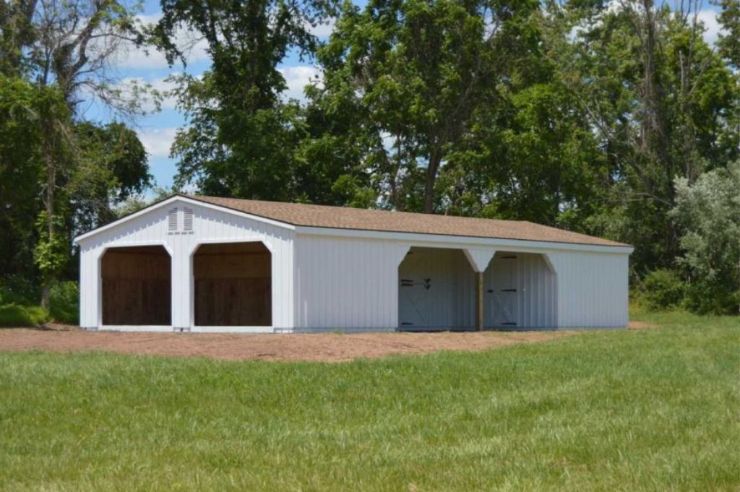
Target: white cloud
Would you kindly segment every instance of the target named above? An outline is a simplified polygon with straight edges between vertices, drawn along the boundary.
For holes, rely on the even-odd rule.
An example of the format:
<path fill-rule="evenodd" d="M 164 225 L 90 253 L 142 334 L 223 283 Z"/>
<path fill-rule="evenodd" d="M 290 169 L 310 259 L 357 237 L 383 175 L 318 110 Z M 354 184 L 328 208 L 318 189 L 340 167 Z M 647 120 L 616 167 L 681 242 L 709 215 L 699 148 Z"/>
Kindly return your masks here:
<path fill-rule="evenodd" d="M 279 69 L 286 81 L 288 88 L 282 95 L 287 99 L 296 99 L 302 102 L 305 98 L 304 89 L 306 85 L 313 84 L 321 84 L 320 71 L 316 66 L 299 65 L 297 66 L 284 67 Z"/>
<path fill-rule="evenodd" d="M 137 132 L 140 140 L 148 153 L 153 157 L 169 157 L 170 149 L 175 137 L 177 130 L 176 128 L 152 128 L 145 130 L 141 130 Z"/>
<path fill-rule="evenodd" d="M 173 92 L 176 87 L 175 83 L 170 80 L 166 77 L 151 79 L 146 79 L 143 77 L 125 77 L 116 84 L 114 88 L 121 91 L 122 96 L 129 100 L 136 99 L 142 110 L 148 113 L 154 112 L 156 108 L 155 98 L 148 89 L 152 89 L 158 93 L 160 105 L 160 109 L 166 110 L 175 108 L 177 102 Z"/>
<path fill-rule="evenodd" d="M 126 69 L 144 69 L 155 70 L 168 68 L 165 55 L 152 47 L 138 47 L 131 43 L 123 43 L 115 57 L 113 63 L 117 68 Z M 208 46 L 206 41 L 193 32 L 185 29 L 178 29 L 175 34 L 175 44 L 183 51 L 188 64 L 193 64 L 211 59 L 207 51 Z M 142 26 L 153 25 L 161 18 L 161 14 L 137 16 L 137 21 Z"/>
<path fill-rule="evenodd" d="M 336 20 L 335 18 L 330 18 L 325 21 L 315 26 L 308 26 L 308 30 L 315 36 L 319 38 L 328 38 L 333 31 L 335 26 Z"/>
<path fill-rule="evenodd" d="M 718 12 L 712 10 L 706 9 L 698 12 L 697 16 L 699 21 L 703 23 L 705 30 L 703 34 L 704 39 L 708 44 L 713 45 L 717 40 L 721 30 L 721 26 L 717 18 Z"/>
<path fill-rule="evenodd" d="M 168 78 L 159 78 L 148 81 L 152 88 L 159 92 L 162 97 L 161 104 L 162 109 L 173 109 L 177 102 L 173 92 L 176 87 L 176 84 Z"/>
<path fill-rule="evenodd" d="M 113 65 L 122 69 L 158 70 L 168 69 L 168 65 L 164 54 L 152 47 L 138 47 L 131 43 L 122 43 L 113 61 Z M 182 50 L 189 65 L 210 60 L 207 42 L 195 32 L 182 28 L 175 31 L 175 44 Z M 320 39 L 327 39 L 334 29 L 336 19 L 330 18 L 315 26 L 307 26 L 308 30 Z M 142 26 L 151 26 L 161 19 L 162 13 L 150 15 L 137 15 L 137 21 Z"/>
<path fill-rule="evenodd" d="M 722 31 L 721 26 L 718 20 L 718 12 L 710 9 L 704 9 L 697 12 L 697 20 L 703 24 L 704 28 L 703 38 L 708 44 L 713 45 L 717 40 Z M 569 39 L 574 40 L 580 35 L 602 25 L 603 22 L 604 12 L 591 21 L 583 21 L 574 27 L 569 34 Z M 608 14 L 614 14 L 625 8 L 625 4 L 620 0 L 610 0 L 605 11 Z M 641 11 L 642 6 L 631 6 Z M 691 14 L 687 21 L 691 22 L 693 14 Z M 678 15 L 675 11 L 673 15 Z"/>
<path fill-rule="evenodd" d="M 575 25 L 568 34 L 569 41 L 575 41 L 578 37 L 602 26 L 604 22 L 604 17 L 615 15 L 626 8 L 628 6 L 621 0 L 609 0 L 605 8 L 592 18 L 585 18 Z M 635 8 L 639 9 L 641 8 L 638 4 Z"/>

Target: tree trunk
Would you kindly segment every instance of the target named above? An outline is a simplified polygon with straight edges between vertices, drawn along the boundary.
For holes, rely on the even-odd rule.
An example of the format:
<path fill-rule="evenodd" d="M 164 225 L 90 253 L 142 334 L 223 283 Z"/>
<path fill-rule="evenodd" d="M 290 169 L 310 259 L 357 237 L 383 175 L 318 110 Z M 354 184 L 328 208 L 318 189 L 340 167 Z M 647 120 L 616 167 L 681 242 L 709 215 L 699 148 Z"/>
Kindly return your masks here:
<path fill-rule="evenodd" d="M 658 161 L 658 164 L 664 168 L 666 177 L 670 189 L 674 175 L 672 163 L 668 155 L 666 142 L 667 132 L 663 110 L 663 96 L 658 75 L 658 68 L 656 64 L 656 53 L 658 48 L 657 29 L 657 20 L 653 0 L 643 0 L 644 18 L 644 43 L 642 48 L 644 52 L 643 97 L 642 101 L 644 114 L 642 125 L 642 151 Z"/>
<path fill-rule="evenodd" d="M 436 147 L 431 152 L 426 174 L 424 197 L 424 213 L 432 214 L 434 210 L 434 188 L 442 156 L 441 152 Z"/>
<path fill-rule="evenodd" d="M 645 11 L 644 29 L 645 31 L 643 49 L 644 53 L 643 94 L 643 106 L 644 115 L 642 123 L 642 145 L 643 151 L 650 152 L 655 142 L 657 130 L 657 97 L 655 83 L 655 28 L 653 16 L 653 4 L 652 0 L 643 0 L 643 7 Z"/>
<path fill-rule="evenodd" d="M 44 309 L 48 311 L 50 307 L 50 283 L 48 280 L 44 280 L 42 287 L 41 296 L 41 305 Z"/>

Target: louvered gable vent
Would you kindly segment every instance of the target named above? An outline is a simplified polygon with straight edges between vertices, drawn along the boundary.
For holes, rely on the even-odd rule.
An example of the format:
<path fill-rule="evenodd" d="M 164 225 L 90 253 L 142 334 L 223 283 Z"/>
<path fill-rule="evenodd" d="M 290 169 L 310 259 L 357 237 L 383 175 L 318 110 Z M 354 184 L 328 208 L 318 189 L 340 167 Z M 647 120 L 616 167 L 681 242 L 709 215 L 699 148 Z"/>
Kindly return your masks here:
<path fill-rule="evenodd" d="M 185 208 L 184 211 L 184 231 L 187 232 L 192 232 L 193 230 L 193 209 L 189 208 Z"/>
<path fill-rule="evenodd" d="M 170 233 L 177 232 L 178 228 L 178 208 L 174 208 L 169 211 L 168 216 L 168 229 Z"/>

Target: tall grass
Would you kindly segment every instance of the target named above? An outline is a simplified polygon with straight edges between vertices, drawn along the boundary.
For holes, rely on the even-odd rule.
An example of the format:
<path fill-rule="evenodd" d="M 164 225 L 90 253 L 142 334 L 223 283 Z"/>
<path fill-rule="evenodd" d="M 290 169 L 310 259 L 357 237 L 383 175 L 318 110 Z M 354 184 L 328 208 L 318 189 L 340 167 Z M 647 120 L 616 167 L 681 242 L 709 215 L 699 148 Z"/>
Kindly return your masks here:
<path fill-rule="evenodd" d="M 474 490 L 502 489 L 625 490 L 738 490 L 740 483 L 740 319 L 699 317 L 670 313 L 644 317 L 663 326 L 658 329 L 585 333 L 537 345 L 519 346 L 479 353 L 447 353 L 338 364 L 243 362 L 125 356 L 96 353 L 65 355 L 42 353 L 0 354 L 0 485 L 8 489 L 129 490 Z"/>

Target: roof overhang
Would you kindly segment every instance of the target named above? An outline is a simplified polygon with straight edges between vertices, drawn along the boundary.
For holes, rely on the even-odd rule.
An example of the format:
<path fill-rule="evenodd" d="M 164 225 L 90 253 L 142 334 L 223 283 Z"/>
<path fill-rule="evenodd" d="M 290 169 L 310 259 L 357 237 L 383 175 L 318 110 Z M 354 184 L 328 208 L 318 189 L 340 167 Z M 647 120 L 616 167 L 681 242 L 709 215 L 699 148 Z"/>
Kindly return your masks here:
<path fill-rule="evenodd" d="M 379 231 L 371 230 L 331 228 L 300 226 L 296 226 L 294 231 L 298 234 L 321 236 L 331 236 L 341 238 L 380 239 L 400 241 L 443 247 L 479 246 L 502 249 L 507 248 L 521 252 L 540 252 L 548 250 L 572 251 L 619 254 L 630 254 L 634 251 L 634 247 L 627 245 L 600 245 L 545 241 L 469 236 L 459 236 L 419 233 Z"/>
<path fill-rule="evenodd" d="M 119 226 L 158 209 L 168 207 L 175 203 L 184 203 L 215 210 L 294 231 L 298 234 L 347 238 L 380 239 L 410 242 L 420 244 L 433 244 L 439 247 L 460 246 L 480 246 L 496 248 L 507 248 L 523 252 L 529 251 L 538 252 L 549 250 L 574 251 L 619 254 L 631 254 L 635 249 L 631 246 L 614 246 L 559 242 L 498 238 L 418 233 L 318 227 L 310 226 L 300 226 L 240 211 L 232 208 L 203 201 L 184 195 L 176 194 L 152 204 L 106 225 L 97 228 L 76 237 L 73 242 L 79 244 L 94 236 Z"/>

